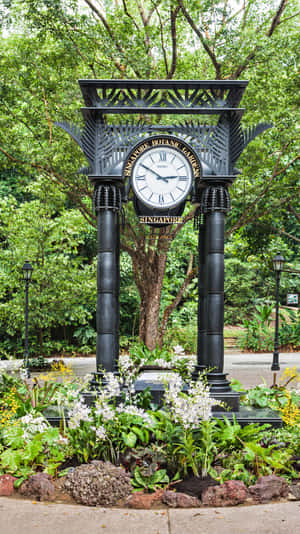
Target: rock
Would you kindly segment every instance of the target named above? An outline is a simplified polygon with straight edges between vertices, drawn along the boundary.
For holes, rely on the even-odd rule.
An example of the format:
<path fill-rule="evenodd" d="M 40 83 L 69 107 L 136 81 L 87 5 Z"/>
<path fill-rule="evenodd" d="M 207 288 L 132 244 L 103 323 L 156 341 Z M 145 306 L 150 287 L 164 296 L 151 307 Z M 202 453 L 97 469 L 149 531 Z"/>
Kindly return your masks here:
<path fill-rule="evenodd" d="M 300 481 L 299 483 L 295 482 L 290 485 L 288 489 L 289 493 L 290 494 L 291 494 L 293 498 L 292 500 L 300 500 Z"/>
<path fill-rule="evenodd" d="M 191 476 L 185 479 L 176 485 L 176 491 L 189 495 L 197 497 L 200 499 L 203 491 L 208 487 L 211 486 L 219 485 L 219 482 L 214 479 L 209 475 L 205 477 L 201 477 Z"/>
<path fill-rule="evenodd" d="M 287 497 L 289 491 L 287 482 L 283 478 L 272 475 L 268 475 L 259 478 L 256 484 L 249 487 L 248 489 L 250 494 L 256 502 L 263 503 L 267 502 L 275 498 Z"/>
<path fill-rule="evenodd" d="M 172 490 L 166 490 L 162 495 L 162 502 L 172 508 L 186 508 L 199 507 L 201 503 L 197 497 L 191 496 L 184 493 L 171 491 Z"/>
<path fill-rule="evenodd" d="M 245 502 L 248 496 L 247 488 L 243 482 L 238 480 L 229 480 L 218 486 L 212 486 L 203 491 L 201 499 L 203 504 L 209 506 L 217 507 L 226 506 L 233 506 Z"/>
<path fill-rule="evenodd" d="M 0 476 L 0 496 L 9 496 L 13 494 L 14 490 L 14 482 L 16 478 L 9 474 L 5 474 Z"/>
<path fill-rule="evenodd" d="M 52 476 L 46 473 L 38 473 L 33 475 L 27 480 L 23 482 L 19 489 L 20 493 L 25 496 L 33 496 L 39 501 L 49 501 L 54 500 L 55 496 L 55 487 L 52 481 Z"/>
<path fill-rule="evenodd" d="M 126 502 L 129 508 L 140 509 L 149 509 L 155 504 L 160 502 L 162 496 L 163 490 L 159 490 L 154 493 L 146 493 L 137 491 L 129 496 Z"/>
<path fill-rule="evenodd" d="M 116 505 L 120 500 L 128 497 L 132 490 L 130 479 L 130 475 L 123 469 L 115 466 L 109 462 L 95 461 L 91 464 L 84 464 L 75 468 L 72 472 L 66 475 L 64 486 L 66 490 L 74 499 L 78 503 L 90 506 L 105 505 Z"/>

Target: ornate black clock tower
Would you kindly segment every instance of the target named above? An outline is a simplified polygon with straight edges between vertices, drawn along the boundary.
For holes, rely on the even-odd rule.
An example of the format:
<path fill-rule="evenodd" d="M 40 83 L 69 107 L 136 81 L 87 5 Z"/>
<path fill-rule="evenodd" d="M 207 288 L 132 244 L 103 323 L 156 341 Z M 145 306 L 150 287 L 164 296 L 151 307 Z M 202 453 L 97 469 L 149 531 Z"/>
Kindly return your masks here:
<path fill-rule="evenodd" d="M 84 122 L 83 130 L 66 123 L 59 124 L 80 146 L 89 162 L 87 173 L 94 186 L 94 207 L 97 217 L 98 230 L 97 367 L 97 374 L 102 369 L 117 372 L 119 349 L 118 337 L 119 325 L 119 261 L 120 235 L 119 226 L 120 212 L 132 189 L 135 209 L 138 215 L 161 215 L 160 220 L 170 224 L 170 217 L 181 215 L 187 201 L 198 204 L 199 236 L 198 317 L 198 340 L 197 363 L 193 376 L 206 369 L 214 369 L 207 375 L 213 397 L 224 399 L 234 410 L 238 410 L 238 402 L 223 371 L 224 363 L 223 325 L 224 321 L 224 229 L 226 215 L 230 209 L 230 197 L 228 189 L 240 172 L 234 166 L 247 144 L 271 125 L 265 124 L 245 129 L 240 124 L 245 109 L 238 107 L 248 82 L 244 81 L 219 81 L 99 80 L 79 80 L 85 105 L 82 111 Z M 159 126 L 149 125 L 149 115 L 184 115 L 182 122 L 172 125 L 161 122 Z M 217 122 L 199 122 L 198 115 L 217 115 Z M 109 118 L 113 114 L 119 116 L 119 124 L 110 123 Z M 128 115 L 138 115 L 139 122 L 128 121 Z M 147 114 L 147 122 L 140 119 Z"/>

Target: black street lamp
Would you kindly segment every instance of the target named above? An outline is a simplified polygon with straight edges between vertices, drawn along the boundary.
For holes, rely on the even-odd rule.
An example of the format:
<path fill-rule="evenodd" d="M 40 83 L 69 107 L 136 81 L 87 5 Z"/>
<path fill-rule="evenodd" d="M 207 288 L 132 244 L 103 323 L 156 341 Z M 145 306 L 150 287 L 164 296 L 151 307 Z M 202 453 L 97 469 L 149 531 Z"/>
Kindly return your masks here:
<path fill-rule="evenodd" d="M 279 348 L 278 341 L 279 319 L 279 294 L 280 276 L 284 266 L 285 260 L 282 255 L 278 252 L 276 256 L 273 259 L 273 266 L 276 276 L 276 306 L 275 325 L 274 348 L 273 356 L 273 360 L 271 368 L 272 371 L 276 371 L 280 370 L 279 361 Z M 274 373 L 274 381 L 273 386 L 277 385 L 276 384 L 276 373 Z"/>
<path fill-rule="evenodd" d="M 33 268 L 30 263 L 26 260 L 22 268 L 23 279 L 25 283 L 25 340 L 24 355 L 24 359 L 23 366 L 26 371 L 27 378 L 30 378 L 29 365 L 28 340 L 28 296 L 29 284 L 31 279 Z"/>

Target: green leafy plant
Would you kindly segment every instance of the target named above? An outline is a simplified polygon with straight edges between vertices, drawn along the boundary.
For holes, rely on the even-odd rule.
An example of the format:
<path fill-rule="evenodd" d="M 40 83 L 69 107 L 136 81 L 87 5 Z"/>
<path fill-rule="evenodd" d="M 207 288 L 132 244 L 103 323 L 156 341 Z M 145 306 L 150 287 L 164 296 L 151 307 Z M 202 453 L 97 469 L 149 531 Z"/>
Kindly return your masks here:
<path fill-rule="evenodd" d="M 285 312 L 288 316 L 282 314 L 280 315 L 281 319 L 279 331 L 279 344 L 285 346 L 291 347 L 293 350 L 297 350 L 300 346 L 300 310 L 296 311 L 297 310 L 286 309 Z"/>
<path fill-rule="evenodd" d="M 40 356 L 36 358 L 29 358 L 28 363 L 28 365 L 29 369 L 33 370 L 38 369 L 44 370 L 51 369 L 51 364 L 42 356 Z"/>
<path fill-rule="evenodd" d="M 61 387 L 59 383 L 55 382 L 46 382 L 40 383 L 38 379 L 34 376 L 32 384 L 27 381 L 23 381 L 22 383 L 15 392 L 16 397 L 20 402 L 19 415 L 23 415 L 32 409 L 36 410 L 37 412 L 41 412 L 48 407 L 55 394 Z"/>
<path fill-rule="evenodd" d="M 65 459 L 68 454 L 68 450 L 66 445 L 62 443 L 63 441 L 58 429 L 44 425 L 44 428 L 36 432 L 24 431 L 21 425 L 18 424 L 2 430 L 1 436 L 4 449 L 0 456 L 0 470 L 4 473 L 8 473 L 18 478 L 17 485 L 19 485 L 27 478 L 38 470 L 54 475 L 60 465 Z"/>
<path fill-rule="evenodd" d="M 133 477 L 131 480 L 132 484 L 136 489 L 137 491 L 141 491 L 145 489 L 148 491 L 154 491 L 163 487 L 169 483 L 169 478 L 165 469 L 159 469 L 153 472 L 144 470 L 142 470 L 138 465 L 135 469 Z"/>

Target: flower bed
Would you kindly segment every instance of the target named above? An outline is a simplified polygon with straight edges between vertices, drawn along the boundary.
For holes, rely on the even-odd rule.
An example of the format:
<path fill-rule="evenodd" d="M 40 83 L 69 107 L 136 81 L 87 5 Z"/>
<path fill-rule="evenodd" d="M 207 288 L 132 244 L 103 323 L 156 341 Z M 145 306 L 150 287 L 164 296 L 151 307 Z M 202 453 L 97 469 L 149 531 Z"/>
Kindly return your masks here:
<path fill-rule="evenodd" d="M 105 502 L 117 503 L 121 500 L 131 506 L 151 505 L 158 502 L 173 506 L 192 506 L 198 504 L 252 502 L 260 501 L 264 495 L 272 495 L 277 498 L 285 497 L 290 488 L 296 487 L 299 480 L 300 462 L 300 390 L 286 390 L 287 383 L 300 378 L 295 370 L 289 370 L 281 387 L 269 388 L 265 385 L 243 392 L 242 403 L 273 408 L 283 415 L 284 427 L 275 430 L 268 425 L 249 424 L 243 427 L 234 420 L 212 418 L 212 406 L 218 402 L 210 397 L 208 387 L 202 375 L 196 382 L 190 382 L 189 393 L 183 392 L 182 388 L 189 372 L 181 362 L 187 357 L 177 349 L 176 357 L 160 367 L 173 369 L 166 381 L 164 407 L 154 406 L 148 391 L 136 395 L 133 387 L 138 371 L 146 362 L 125 357 L 121 358 L 120 377 L 107 373 L 93 406 L 86 406 L 81 393 L 88 390 L 90 376 L 79 382 L 65 369 L 63 381 L 57 370 L 42 377 L 31 380 L 2 374 L 0 384 L 1 401 L 0 438 L 0 476 L 13 477 L 14 487 L 27 496 L 41 486 L 45 488 L 49 499 L 50 483 L 58 480 L 67 493 L 74 484 L 74 472 L 82 465 L 88 466 L 83 477 L 89 476 L 96 493 L 100 496 L 99 479 L 107 480 L 107 492 L 119 486 L 113 477 L 122 480 L 125 494 L 117 497 L 105 495 Z M 59 425 L 53 428 L 46 419 L 52 409 Z M 180 494 L 198 499 L 190 500 Z M 116 471 L 110 465 L 122 470 Z"/>

